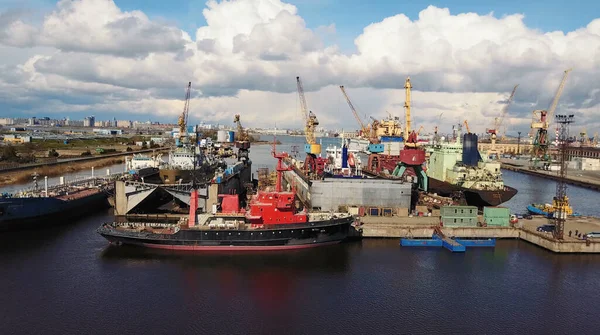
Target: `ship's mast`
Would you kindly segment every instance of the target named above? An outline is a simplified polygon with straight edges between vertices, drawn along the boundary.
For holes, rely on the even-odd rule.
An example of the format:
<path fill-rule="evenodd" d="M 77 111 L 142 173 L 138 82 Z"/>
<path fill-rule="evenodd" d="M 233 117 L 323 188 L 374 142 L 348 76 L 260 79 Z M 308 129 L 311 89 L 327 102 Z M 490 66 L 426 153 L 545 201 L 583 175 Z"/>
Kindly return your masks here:
<path fill-rule="evenodd" d="M 411 115 L 410 111 L 411 105 L 411 90 L 412 86 L 410 81 L 410 77 L 407 77 L 404 88 L 405 88 L 405 95 L 406 95 L 404 108 L 405 106 L 405 125 L 404 138 L 405 142 L 407 140 L 411 130 Z"/>

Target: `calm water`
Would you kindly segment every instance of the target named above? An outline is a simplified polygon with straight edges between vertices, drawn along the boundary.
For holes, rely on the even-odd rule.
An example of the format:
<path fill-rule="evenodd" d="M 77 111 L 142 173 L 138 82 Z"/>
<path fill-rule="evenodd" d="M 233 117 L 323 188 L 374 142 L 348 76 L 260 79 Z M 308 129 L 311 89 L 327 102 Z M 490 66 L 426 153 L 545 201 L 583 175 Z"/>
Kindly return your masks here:
<path fill-rule="evenodd" d="M 452 254 L 445 250 L 400 248 L 397 239 L 368 240 L 297 252 L 240 254 L 195 254 L 148 251 L 132 248 L 112 248 L 94 231 L 101 223 L 113 219 L 109 210 L 57 228 L 0 234 L 0 334 L 341 334 L 440 334 L 455 333 L 478 334 L 598 334 L 595 324 L 600 306 L 600 255 L 555 255 L 523 242 L 501 240 L 495 249 L 468 250 L 465 254 Z M 519 187 L 520 193 L 507 205 L 519 209 L 529 202 L 548 201 L 554 191 L 554 183 L 525 175 L 505 172 L 507 183 Z M 570 187 L 570 197 L 581 213 L 597 214 L 597 193 Z M 268 158 L 271 147 L 262 145 L 253 147 L 251 153 L 256 166 L 260 167 L 259 159 Z"/>

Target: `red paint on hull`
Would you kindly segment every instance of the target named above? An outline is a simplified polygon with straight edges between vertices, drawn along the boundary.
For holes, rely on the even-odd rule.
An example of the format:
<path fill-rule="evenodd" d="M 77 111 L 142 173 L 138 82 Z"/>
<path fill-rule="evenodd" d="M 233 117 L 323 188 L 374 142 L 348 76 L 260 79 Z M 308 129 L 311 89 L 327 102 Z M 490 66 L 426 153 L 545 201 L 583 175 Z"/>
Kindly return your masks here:
<path fill-rule="evenodd" d="M 145 243 L 140 244 L 145 247 L 157 249 L 170 250 L 200 251 L 267 251 L 290 250 L 307 249 L 322 246 L 332 245 L 340 243 L 340 241 L 332 241 L 334 242 L 329 242 L 310 244 L 297 245 L 279 246 L 203 246 L 169 245 L 164 245 Z"/>

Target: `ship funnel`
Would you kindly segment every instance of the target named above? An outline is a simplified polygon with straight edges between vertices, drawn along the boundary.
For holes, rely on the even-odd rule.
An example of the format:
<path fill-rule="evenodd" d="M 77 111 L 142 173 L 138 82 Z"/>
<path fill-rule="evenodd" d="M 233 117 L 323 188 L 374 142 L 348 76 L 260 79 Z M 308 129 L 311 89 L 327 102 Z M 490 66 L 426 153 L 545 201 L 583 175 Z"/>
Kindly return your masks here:
<path fill-rule="evenodd" d="M 478 135 L 471 133 L 467 133 L 463 135 L 463 141 L 462 145 L 463 149 L 462 156 L 462 160 L 463 164 L 470 166 L 477 166 L 480 159 L 480 155 L 478 149 Z"/>

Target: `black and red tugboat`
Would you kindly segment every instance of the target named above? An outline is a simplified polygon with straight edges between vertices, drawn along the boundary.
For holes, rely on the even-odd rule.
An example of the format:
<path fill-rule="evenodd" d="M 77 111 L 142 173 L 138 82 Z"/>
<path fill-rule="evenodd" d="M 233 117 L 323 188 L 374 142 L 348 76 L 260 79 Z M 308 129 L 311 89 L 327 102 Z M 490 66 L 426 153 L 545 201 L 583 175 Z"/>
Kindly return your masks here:
<path fill-rule="evenodd" d="M 276 191 L 259 191 L 251 200 L 247 209 L 240 209 L 238 195 L 220 195 L 220 212 L 213 214 L 196 214 L 198 194 L 195 189 L 191 194 L 189 218 L 178 223 L 150 223 L 116 222 L 104 224 L 96 231 L 112 243 L 125 244 L 162 249 L 203 251 L 262 250 L 300 249 L 339 243 L 350 235 L 355 235 L 355 217 L 346 213 L 308 213 L 304 210 L 300 211 L 295 206 L 295 192 L 286 192 L 281 189 L 282 172 L 289 169 L 281 161 L 288 155 L 284 153 L 275 153 L 275 147 L 272 155 L 278 159 Z"/>

